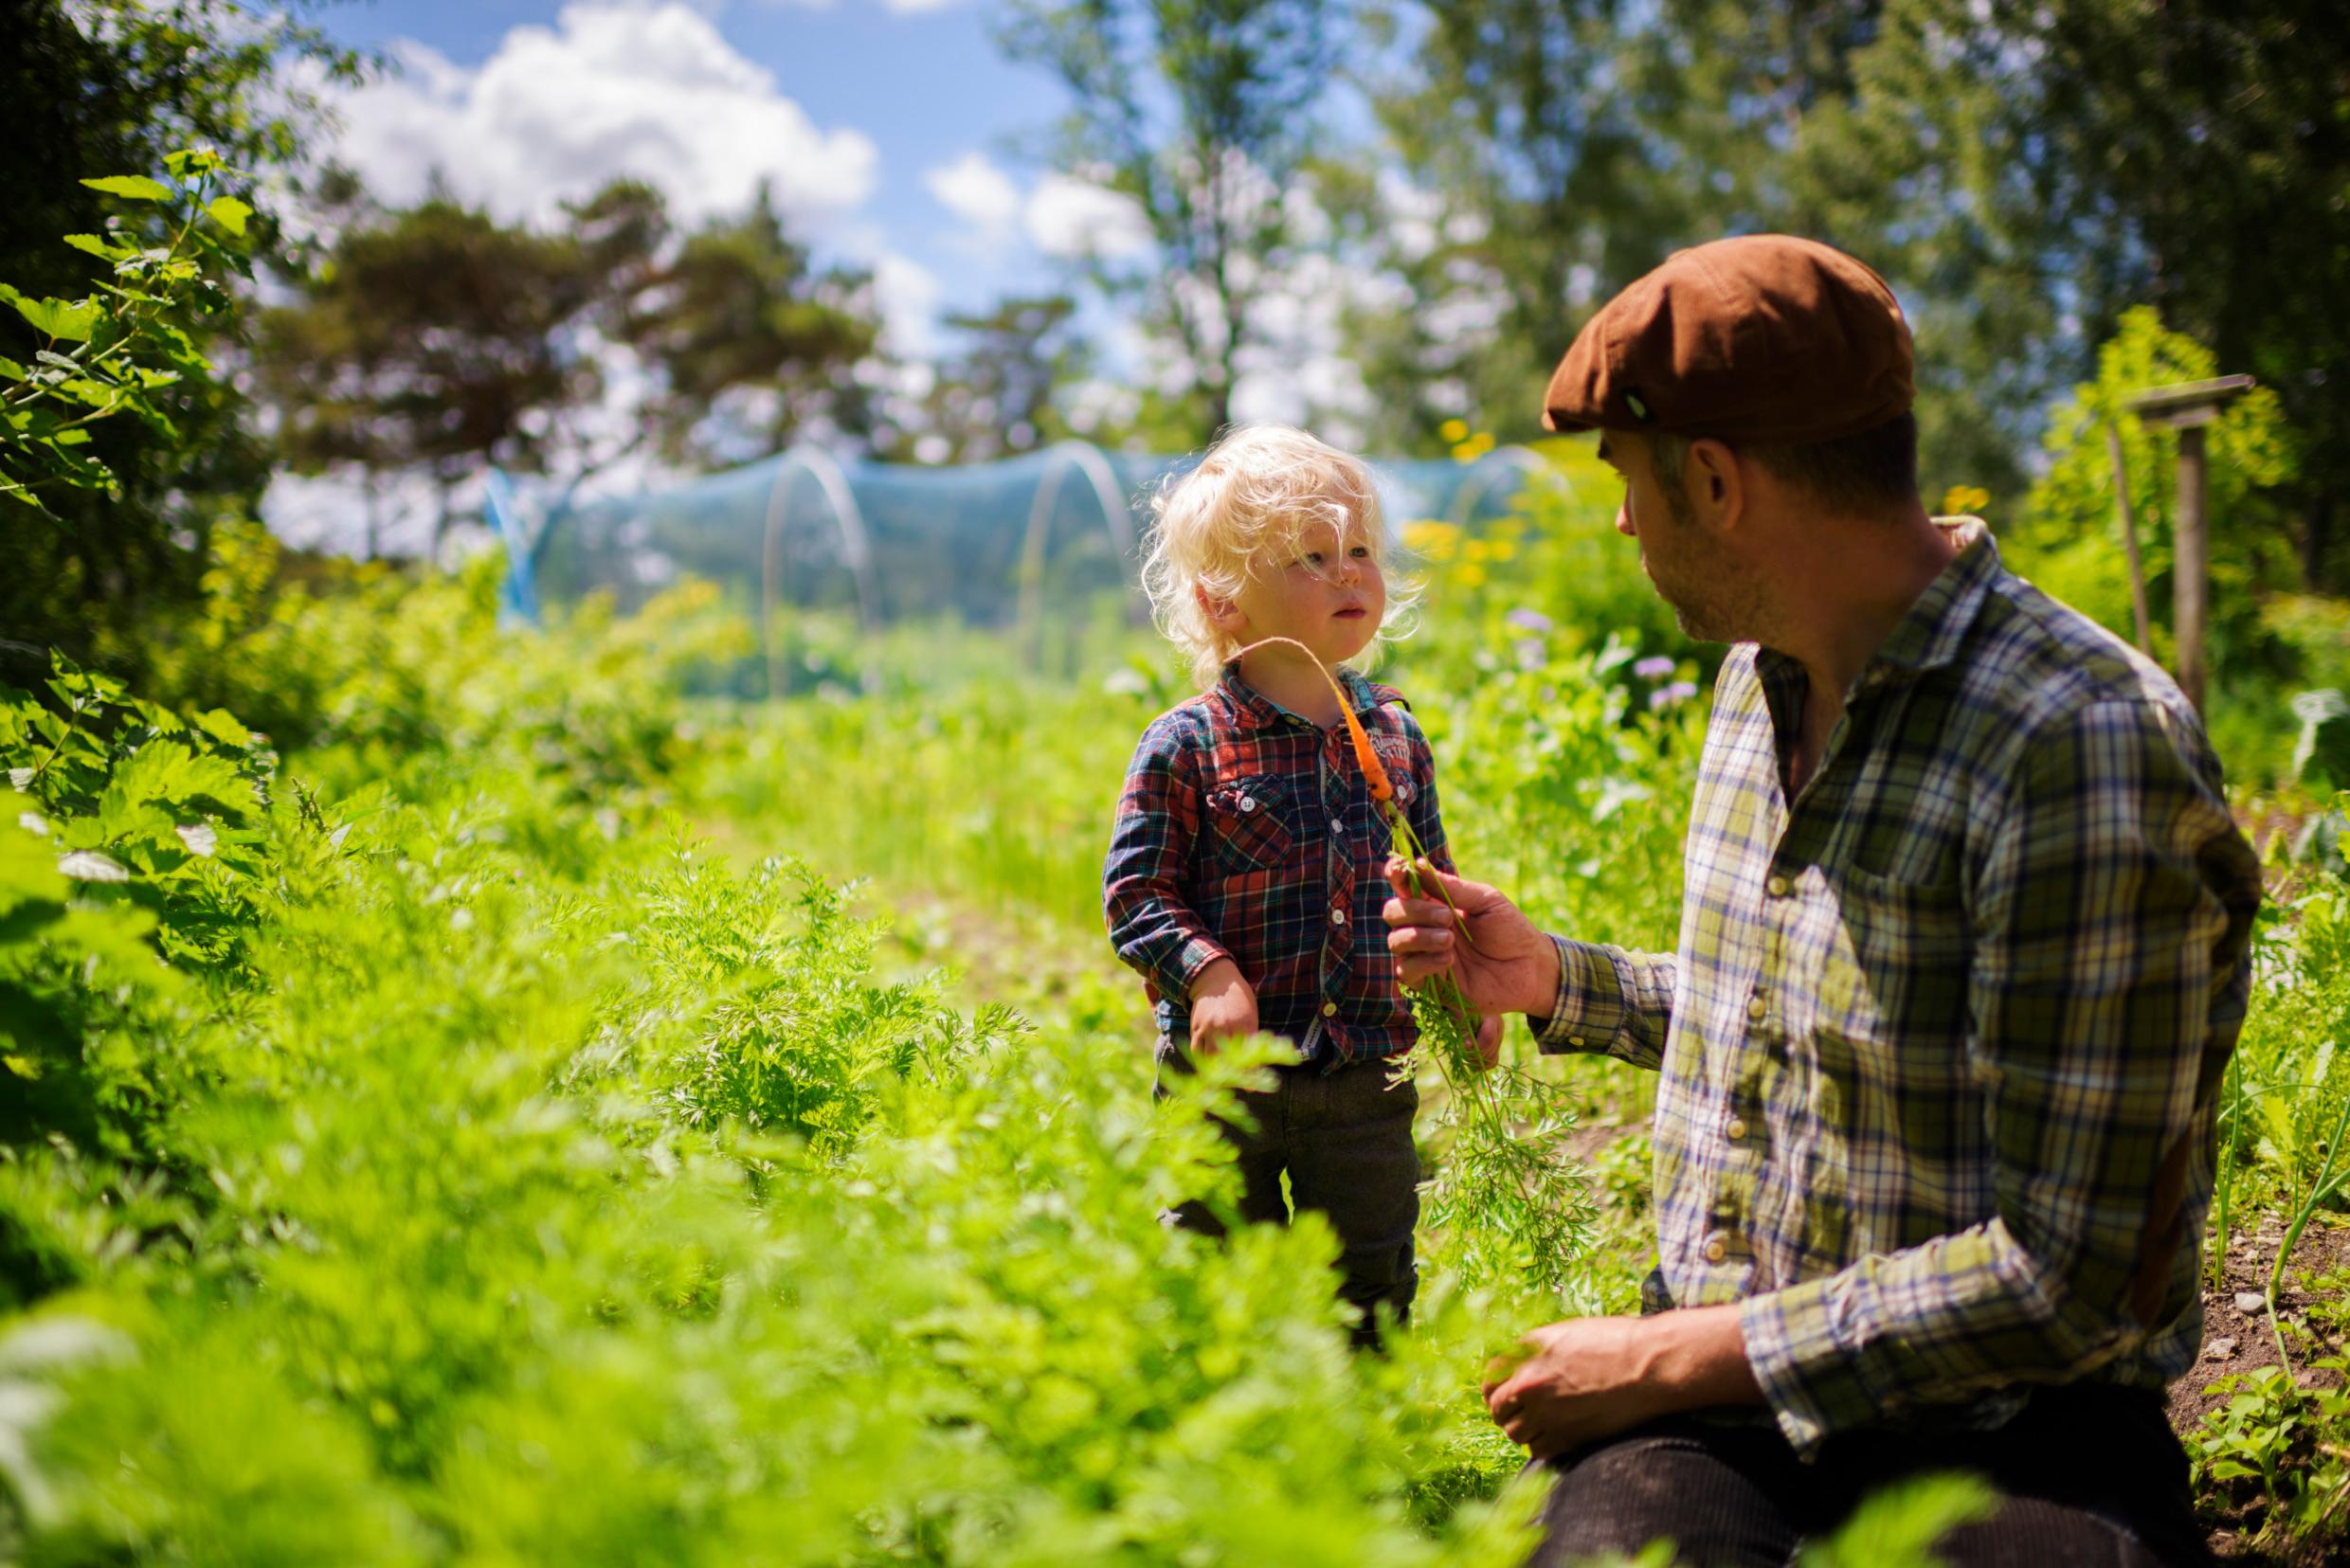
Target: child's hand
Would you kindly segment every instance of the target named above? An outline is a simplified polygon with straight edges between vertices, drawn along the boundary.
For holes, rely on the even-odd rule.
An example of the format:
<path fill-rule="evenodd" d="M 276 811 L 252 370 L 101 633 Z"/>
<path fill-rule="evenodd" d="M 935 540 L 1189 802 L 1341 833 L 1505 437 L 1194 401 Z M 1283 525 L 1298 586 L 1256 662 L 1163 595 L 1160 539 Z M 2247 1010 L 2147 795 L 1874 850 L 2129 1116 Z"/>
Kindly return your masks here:
<path fill-rule="evenodd" d="M 1244 1036 L 1256 1031 L 1259 1019 L 1256 995 L 1232 961 L 1220 958 L 1202 972 L 1191 988 L 1190 1014 L 1190 1048 L 1195 1054 L 1212 1054 L 1224 1039 Z"/>
<path fill-rule="evenodd" d="M 1487 1014 L 1480 1017 L 1474 1039 L 1475 1056 L 1481 1071 L 1491 1072 L 1499 1064 L 1504 1030 L 1504 1019 L 1499 1014 Z"/>

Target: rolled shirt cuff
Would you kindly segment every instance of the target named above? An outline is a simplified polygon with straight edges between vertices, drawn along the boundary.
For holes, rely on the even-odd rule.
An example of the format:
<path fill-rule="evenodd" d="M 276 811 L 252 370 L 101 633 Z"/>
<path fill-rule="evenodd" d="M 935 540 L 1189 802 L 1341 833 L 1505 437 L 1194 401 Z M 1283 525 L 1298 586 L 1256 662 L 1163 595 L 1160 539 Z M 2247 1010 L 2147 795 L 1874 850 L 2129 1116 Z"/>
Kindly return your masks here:
<path fill-rule="evenodd" d="M 1547 1016 L 1529 1016 L 1528 1022 L 1540 1050 L 1548 1054 L 1578 1052 L 1611 1053 L 1617 1050 L 1630 1021 L 1629 999 L 1634 993 L 1635 980 L 1615 949 L 1551 935 L 1559 955 L 1559 986 Z"/>

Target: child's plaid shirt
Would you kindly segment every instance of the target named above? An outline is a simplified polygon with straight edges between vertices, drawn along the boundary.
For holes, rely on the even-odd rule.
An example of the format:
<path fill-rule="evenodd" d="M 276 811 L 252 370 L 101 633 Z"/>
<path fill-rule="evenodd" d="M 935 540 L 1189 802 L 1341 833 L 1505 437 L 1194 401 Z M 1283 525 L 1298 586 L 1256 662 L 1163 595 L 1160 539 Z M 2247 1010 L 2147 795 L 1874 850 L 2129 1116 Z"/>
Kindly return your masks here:
<path fill-rule="evenodd" d="M 1161 1033 L 1187 1041 L 1189 985 L 1216 959 L 1230 957 L 1256 991 L 1261 1028 L 1290 1039 L 1327 1069 L 1400 1054 L 1416 1041 L 1416 1030 L 1379 914 L 1390 891 L 1383 874 L 1393 831 L 1374 806 L 1344 725 L 1324 730 L 1256 694 L 1228 664 L 1218 686 L 1152 721 L 1137 746 L 1125 781 L 1104 873 L 1105 913 L 1118 957 L 1144 976 Z M 1400 693 L 1342 669 L 1339 679 L 1383 763 L 1414 834 L 1439 867 L 1451 868 L 1437 807 L 1431 749 Z"/>

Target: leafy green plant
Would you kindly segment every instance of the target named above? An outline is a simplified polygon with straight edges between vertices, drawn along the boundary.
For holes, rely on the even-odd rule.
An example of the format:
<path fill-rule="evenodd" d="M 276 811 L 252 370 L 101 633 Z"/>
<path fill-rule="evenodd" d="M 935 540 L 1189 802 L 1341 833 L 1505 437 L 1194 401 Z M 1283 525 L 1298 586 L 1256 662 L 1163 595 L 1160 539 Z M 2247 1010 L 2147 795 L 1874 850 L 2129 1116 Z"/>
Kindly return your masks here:
<path fill-rule="evenodd" d="M 0 496 L 46 512 L 36 492 L 46 484 L 111 490 L 116 477 L 103 461 L 87 452 L 93 424 L 128 413 L 170 440 L 178 438 L 155 393 L 184 379 L 209 380 L 213 368 L 182 326 L 185 315 L 220 312 L 228 302 L 219 274 L 249 272 L 242 245 L 252 206 L 221 189 L 232 176 L 216 152 L 192 148 L 168 154 L 168 182 L 135 173 L 86 179 L 81 184 L 127 201 L 152 204 L 168 216 L 168 240 L 152 246 L 118 221 L 102 235 L 70 234 L 63 243 L 110 263 L 113 277 L 81 299 L 33 297 L 0 282 L 0 297 L 31 332 L 29 363 L 0 354 Z"/>

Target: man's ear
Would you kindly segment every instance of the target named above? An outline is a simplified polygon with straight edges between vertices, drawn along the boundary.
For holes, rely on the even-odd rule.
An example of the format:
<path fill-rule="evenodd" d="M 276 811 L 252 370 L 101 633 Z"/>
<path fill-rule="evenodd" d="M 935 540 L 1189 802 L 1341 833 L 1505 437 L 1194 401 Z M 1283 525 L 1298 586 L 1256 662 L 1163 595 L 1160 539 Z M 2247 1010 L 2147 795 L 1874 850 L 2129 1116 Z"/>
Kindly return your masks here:
<path fill-rule="evenodd" d="M 1745 514 L 1749 496 L 1745 472 L 1736 452 L 1724 442 L 1702 438 L 1691 443 L 1684 473 L 1687 495 L 1697 517 L 1720 532 L 1735 529 Z"/>

